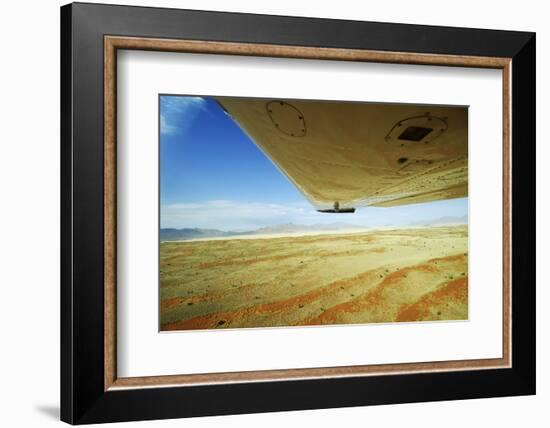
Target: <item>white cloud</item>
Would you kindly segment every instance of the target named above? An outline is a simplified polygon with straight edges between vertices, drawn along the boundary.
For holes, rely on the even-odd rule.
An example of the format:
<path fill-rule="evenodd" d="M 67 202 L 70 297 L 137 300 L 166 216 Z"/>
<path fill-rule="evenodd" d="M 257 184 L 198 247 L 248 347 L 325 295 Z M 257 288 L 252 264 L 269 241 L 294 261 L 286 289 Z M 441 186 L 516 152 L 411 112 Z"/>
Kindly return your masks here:
<path fill-rule="evenodd" d="M 169 135 L 177 133 L 178 129 L 178 127 L 169 124 L 167 120 L 163 114 L 161 114 L 160 119 L 160 124 L 161 134 L 164 135 Z"/>
<path fill-rule="evenodd" d="M 206 110 L 206 102 L 202 97 L 184 96 L 162 96 L 160 108 L 160 129 L 161 135 L 171 135 L 184 133 L 195 119 L 200 112 Z"/>

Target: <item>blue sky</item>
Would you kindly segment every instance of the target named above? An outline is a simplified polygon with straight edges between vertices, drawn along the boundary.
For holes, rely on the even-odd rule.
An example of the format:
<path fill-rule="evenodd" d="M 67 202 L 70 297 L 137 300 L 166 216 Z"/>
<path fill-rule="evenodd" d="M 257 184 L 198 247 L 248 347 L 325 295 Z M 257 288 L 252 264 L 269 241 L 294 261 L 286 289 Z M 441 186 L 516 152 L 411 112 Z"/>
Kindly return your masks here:
<path fill-rule="evenodd" d="M 388 208 L 369 207 L 358 209 L 355 214 L 334 215 L 319 213 L 257 147 L 223 111 L 213 99 L 185 96 L 162 96 L 160 98 L 160 184 L 161 228 L 213 228 L 222 230 L 243 231 L 284 223 L 307 224 L 348 223 L 355 226 L 362 225 L 366 227 L 399 226 L 451 216 L 460 217 L 468 213 L 467 198 Z"/>

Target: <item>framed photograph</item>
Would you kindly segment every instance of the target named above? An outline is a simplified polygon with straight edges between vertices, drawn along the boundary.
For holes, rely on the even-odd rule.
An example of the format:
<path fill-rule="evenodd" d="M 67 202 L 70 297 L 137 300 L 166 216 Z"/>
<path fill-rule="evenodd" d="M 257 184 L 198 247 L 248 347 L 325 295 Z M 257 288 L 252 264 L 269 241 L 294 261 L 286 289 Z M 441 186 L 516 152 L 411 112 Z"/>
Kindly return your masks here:
<path fill-rule="evenodd" d="M 61 420 L 75 424 L 535 394 L 535 37 L 533 33 L 75 3 L 61 8 L 61 190 L 62 194 L 61 373 Z"/>

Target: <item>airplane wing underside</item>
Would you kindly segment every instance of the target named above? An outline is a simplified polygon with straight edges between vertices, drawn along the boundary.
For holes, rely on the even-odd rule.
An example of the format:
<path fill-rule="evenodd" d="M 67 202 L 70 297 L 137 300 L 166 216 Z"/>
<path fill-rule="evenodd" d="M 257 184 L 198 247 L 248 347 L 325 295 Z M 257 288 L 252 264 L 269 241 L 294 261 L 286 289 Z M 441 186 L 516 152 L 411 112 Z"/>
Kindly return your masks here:
<path fill-rule="evenodd" d="M 329 212 L 352 212 L 355 208 L 365 206 L 394 206 L 468 196 L 468 179 L 467 108 L 401 104 L 375 104 L 367 103 L 216 97 L 217 101 L 252 140 L 318 210 Z"/>

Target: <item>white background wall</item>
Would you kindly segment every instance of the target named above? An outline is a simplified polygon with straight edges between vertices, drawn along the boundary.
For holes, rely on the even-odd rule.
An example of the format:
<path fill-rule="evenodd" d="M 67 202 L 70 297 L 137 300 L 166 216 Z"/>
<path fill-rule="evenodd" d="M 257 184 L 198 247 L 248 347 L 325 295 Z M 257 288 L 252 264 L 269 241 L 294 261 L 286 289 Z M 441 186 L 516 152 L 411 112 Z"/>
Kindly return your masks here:
<path fill-rule="evenodd" d="M 0 270 L 0 425 L 8 427 L 39 427 L 58 425 L 59 385 L 59 87 L 59 6 L 64 3 L 57 0 L 28 1 L 4 1 L 0 7 L 1 54 L 0 59 Z M 550 157 L 546 126 L 550 112 L 546 98 L 549 94 L 549 75 L 550 30 L 545 2 L 532 0 L 487 2 L 464 0 L 452 2 L 425 0 L 410 1 L 362 2 L 351 0 L 303 2 L 288 0 L 266 2 L 239 0 L 150 0 L 123 2 L 128 4 L 348 19 L 536 31 L 538 60 L 537 139 L 538 299 L 537 310 L 538 332 L 538 396 L 342 409 L 336 409 L 165 421 L 145 422 L 141 426 L 231 427 L 326 426 L 378 426 L 391 427 L 404 424 L 408 427 L 521 426 L 548 426 L 550 418 L 546 407 L 550 404 L 550 369 L 548 364 L 550 347 L 550 319 L 545 303 L 550 297 L 544 268 L 550 253 L 543 243 L 550 238 L 548 223 L 542 220 L 550 217 L 547 186 L 550 179 L 550 169 L 545 163 Z"/>

